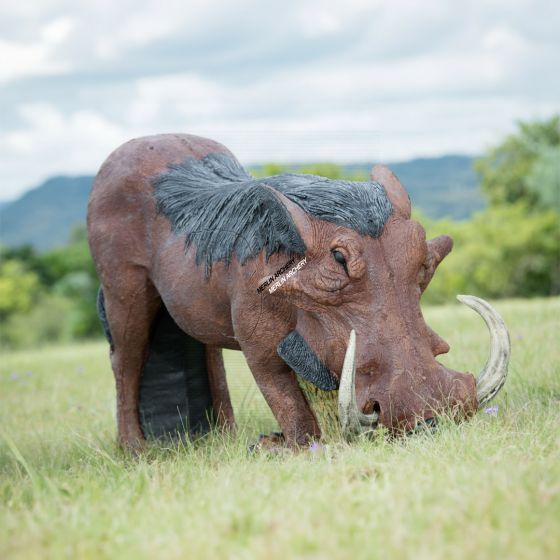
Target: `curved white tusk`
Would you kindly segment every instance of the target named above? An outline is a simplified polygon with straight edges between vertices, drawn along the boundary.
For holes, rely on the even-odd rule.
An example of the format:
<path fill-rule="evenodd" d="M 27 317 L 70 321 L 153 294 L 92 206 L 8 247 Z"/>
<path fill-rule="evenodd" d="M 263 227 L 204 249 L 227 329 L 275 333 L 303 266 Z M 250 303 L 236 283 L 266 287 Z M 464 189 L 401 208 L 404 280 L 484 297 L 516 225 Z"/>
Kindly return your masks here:
<path fill-rule="evenodd" d="M 343 435 L 347 438 L 355 434 L 358 434 L 375 426 L 379 416 L 375 412 L 369 415 L 364 414 L 358 409 L 355 392 L 355 368 L 356 338 L 355 331 L 351 330 L 350 336 L 345 356 L 339 385 L 338 406 L 339 419 Z"/>
<path fill-rule="evenodd" d="M 479 408 L 483 406 L 497 394 L 504 384 L 507 376 L 511 349 L 509 334 L 506 326 L 501 316 L 488 302 L 478 297 L 467 295 L 458 295 L 457 299 L 480 314 L 487 326 L 491 336 L 490 354 L 484 367 L 476 380 L 477 392 L 477 397 Z"/>

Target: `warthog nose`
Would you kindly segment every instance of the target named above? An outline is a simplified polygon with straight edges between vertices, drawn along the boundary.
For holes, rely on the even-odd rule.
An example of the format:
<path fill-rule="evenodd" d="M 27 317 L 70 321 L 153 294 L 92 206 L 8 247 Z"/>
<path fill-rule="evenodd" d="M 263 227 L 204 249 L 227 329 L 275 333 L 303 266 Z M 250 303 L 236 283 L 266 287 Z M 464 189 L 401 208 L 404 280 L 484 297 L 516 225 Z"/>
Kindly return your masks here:
<path fill-rule="evenodd" d="M 435 430 L 437 427 L 437 418 L 435 417 L 430 417 L 432 418 L 425 419 L 422 424 L 426 426 L 426 428 L 430 429 L 431 430 Z"/>
<path fill-rule="evenodd" d="M 379 402 L 375 400 L 368 400 L 364 405 L 362 409 L 362 413 L 369 415 L 373 413 L 377 413 L 379 416 L 381 413 L 381 408 Z"/>
<path fill-rule="evenodd" d="M 410 435 L 424 433 L 434 433 L 437 428 L 437 422 L 438 424 L 437 418 L 431 417 L 417 422 L 414 428 L 410 431 L 409 431 L 407 435 Z"/>

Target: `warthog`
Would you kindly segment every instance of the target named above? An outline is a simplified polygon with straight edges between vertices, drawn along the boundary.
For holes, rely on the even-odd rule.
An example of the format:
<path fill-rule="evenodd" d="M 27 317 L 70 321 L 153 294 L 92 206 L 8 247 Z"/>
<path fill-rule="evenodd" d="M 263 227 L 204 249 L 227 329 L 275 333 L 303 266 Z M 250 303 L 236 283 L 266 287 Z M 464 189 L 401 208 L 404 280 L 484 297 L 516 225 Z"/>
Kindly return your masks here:
<path fill-rule="evenodd" d="M 298 382 L 298 378 L 322 391 L 338 391 L 338 414 L 342 433 L 348 437 L 380 425 L 398 434 L 433 421 L 441 411 L 468 417 L 497 393 L 506 378 L 510 339 L 499 315 L 484 301 L 468 295 L 459 298 L 482 315 L 489 327 L 492 341 L 490 357 L 479 377 L 445 368 L 435 357 L 449 351 L 449 345 L 425 324 L 419 300 L 441 261 L 452 249 L 452 239 L 443 235 L 427 241 L 423 227 L 411 218 L 411 204 L 405 189 L 387 167 L 374 167 L 369 182 L 352 182 L 300 174 L 285 174 L 259 179 L 252 178 L 223 145 L 197 136 L 170 134 L 135 139 L 118 148 L 104 162 L 94 182 L 88 208 L 89 243 L 101 282 L 99 310 L 111 344 L 111 359 L 116 381 L 118 433 L 123 446 L 138 450 L 148 432 L 156 436 L 177 431 L 206 431 L 212 422 L 233 427 L 234 420 L 221 353 L 222 348 L 241 350 L 289 445 L 301 445 L 321 435 L 319 424 Z"/>

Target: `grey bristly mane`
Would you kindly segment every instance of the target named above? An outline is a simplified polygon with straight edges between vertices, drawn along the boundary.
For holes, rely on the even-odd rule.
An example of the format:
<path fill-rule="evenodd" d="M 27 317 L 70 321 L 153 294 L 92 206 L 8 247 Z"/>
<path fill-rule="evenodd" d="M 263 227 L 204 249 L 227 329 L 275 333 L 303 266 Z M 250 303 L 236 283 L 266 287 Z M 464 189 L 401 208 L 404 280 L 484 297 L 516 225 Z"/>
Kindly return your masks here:
<path fill-rule="evenodd" d="M 331 391 L 338 388 L 338 381 L 337 379 L 309 346 L 305 340 L 298 331 L 294 330 L 280 341 L 277 347 L 277 353 L 295 373 L 324 391 Z"/>
<path fill-rule="evenodd" d="M 267 260 L 275 252 L 298 256 L 304 253 L 305 246 L 287 209 L 267 186 L 279 191 L 313 217 L 353 229 L 363 235 L 378 237 L 392 211 L 392 206 L 382 186 L 375 182 L 357 182 L 333 180 L 313 175 L 297 174 L 283 174 L 257 180 L 249 175 L 235 158 L 223 153 L 212 153 L 201 159 L 188 158 L 180 164 L 169 166 L 168 170 L 152 179 L 158 210 L 170 220 L 174 233 L 186 235 L 186 248 L 195 243 L 197 264 L 204 263 L 207 276 L 213 262 L 223 261 L 228 265 L 234 253 L 240 263 L 254 257 L 264 248 Z"/>

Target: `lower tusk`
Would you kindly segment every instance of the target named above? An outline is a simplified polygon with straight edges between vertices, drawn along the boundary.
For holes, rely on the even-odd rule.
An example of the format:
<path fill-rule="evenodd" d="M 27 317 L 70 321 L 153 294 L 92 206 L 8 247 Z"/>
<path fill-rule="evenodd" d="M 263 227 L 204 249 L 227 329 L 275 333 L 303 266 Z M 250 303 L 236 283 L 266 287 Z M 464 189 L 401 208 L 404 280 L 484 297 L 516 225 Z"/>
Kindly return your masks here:
<path fill-rule="evenodd" d="M 373 428 L 378 420 L 378 414 L 375 412 L 369 415 L 364 414 L 358 409 L 355 392 L 355 368 L 356 338 L 355 331 L 351 330 L 350 336 L 344 360 L 343 368 L 340 378 L 338 401 L 338 405 L 339 419 L 342 432 L 345 437 L 361 433 L 366 430 Z"/>
<path fill-rule="evenodd" d="M 503 386 L 507 377 L 511 348 L 508 330 L 503 320 L 497 311 L 486 301 L 478 297 L 467 295 L 458 295 L 457 299 L 479 313 L 487 325 L 491 338 L 490 354 L 483 369 L 477 378 L 476 383 L 479 408 L 483 406 L 497 394 Z"/>

